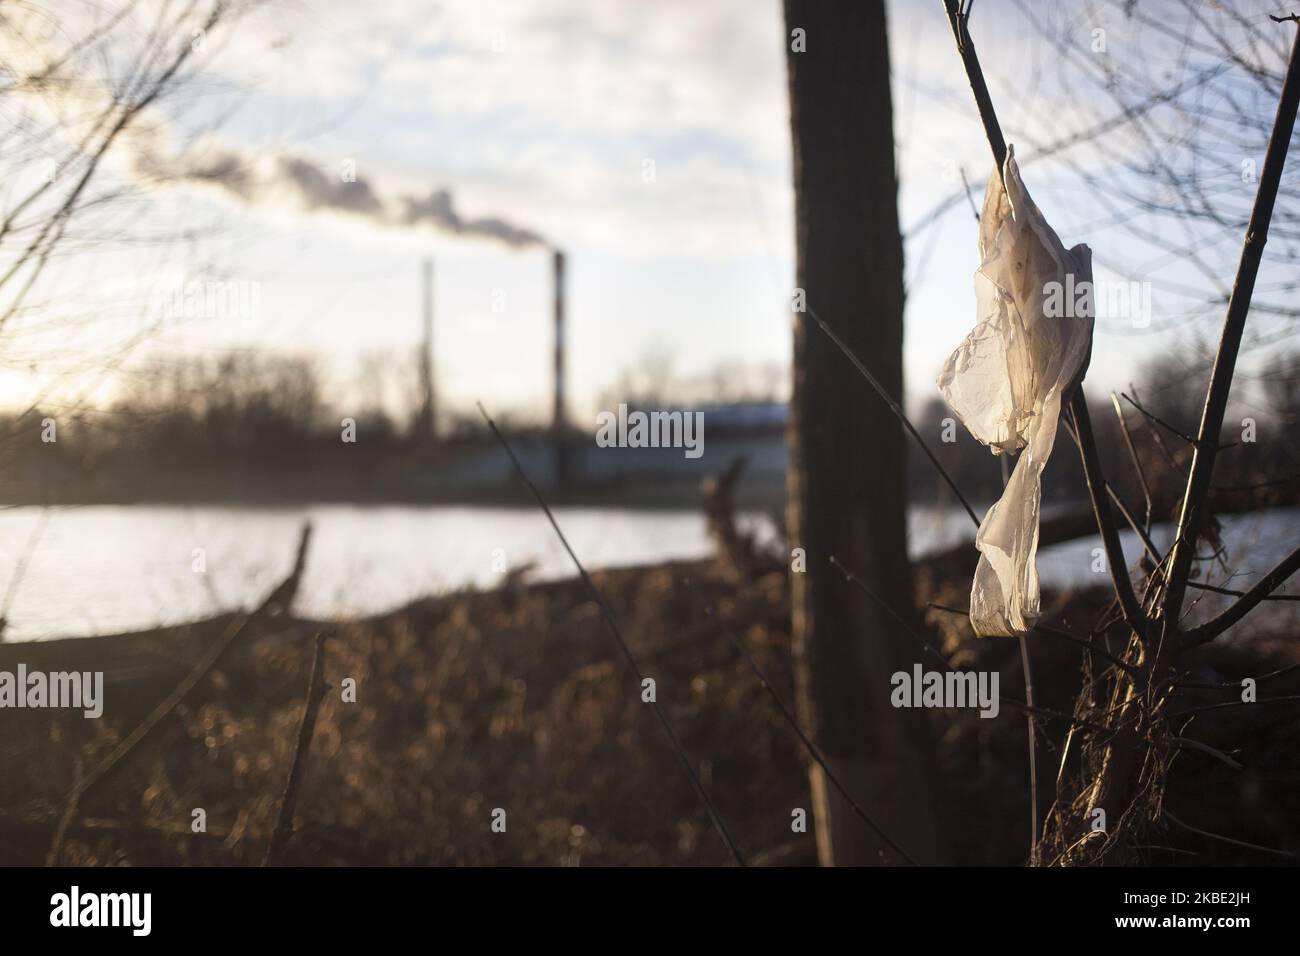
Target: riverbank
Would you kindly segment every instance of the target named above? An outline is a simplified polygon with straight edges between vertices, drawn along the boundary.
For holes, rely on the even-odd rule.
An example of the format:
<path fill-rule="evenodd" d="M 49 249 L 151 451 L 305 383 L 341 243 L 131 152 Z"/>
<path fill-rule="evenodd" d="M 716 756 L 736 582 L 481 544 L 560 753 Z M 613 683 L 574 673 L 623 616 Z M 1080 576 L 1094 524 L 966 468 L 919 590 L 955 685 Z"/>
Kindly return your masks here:
<path fill-rule="evenodd" d="M 515 578 L 499 589 L 454 593 L 372 618 L 332 623 L 283 617 L 239 637 L 219 663 L 77 807 L 59 844 L 60 862 L 71 864 L 257 864 L 265 851 L 302 712 L 314 633 L 329 628 L 325 673 L 331 689 L 322 704 L 285 862 L 300 864 L 722 864 L 727 857 L 586 591 L 575 579 L 533 584 Z M 810 806 L 803 756 L 792 733 L 717 623 L 721 620 L 737 633 L 784 701 L 793 700 L 786 568 L 764 564 L 740 582 L 729 567 L 708 559 L 594 573 L 706 788 L 725 814 L 746 855 L 761 863 L 812 863 L 813 837 L 790 832 L 791 809 Z M 0 646 L 0 666 L 105 671 L 105 714 L 99 721 L 50 710 L 5 712 L 0 745 L 0 863 L 43 862 L 71 788 L 102 761 L 232 624 L 224 615 L 181 627 L 107 638 Z M 971 712 L 931 711 L 939 753 L 939 775 L 955 861 L 970 864 L 1022 864 L 1028 815 L 1023 717 L 1006 707 L 993 721 Z M 1271 846 L 1294 840 L 1295 771 L 1233 773 L 1207 757 L 1181 756 L 1168 799 L 1197 810 L 1189 822 Z M 1284 768 L 1294 761 L 1296 729 L 1283 707 L 1240 713 L 1197 729 L 1203 739 L 1254 766 Z M 962 617 L 929 609 L 930 638 L 962 668 L 997 669 L 1004 696 L 1023 695 L 1015 642 L 973 639 Z M 1039 705 L 1067 708 L 1079 678 L 1079 650 L 1067 642 L 1035 640 L 1033 651 Z M 1226 680 L 1296 661 L 1294 642 L 1261 639 L 1245 649 L 1206 648 L 1196 665 Z M 951 558 L 917 567 L 917 602 L 962 606 L 969 561 Z M 1049 619 L 1082 630 L 1108 599 L 1098 591 L 1045 594 Z M 1258 860 L 1249 854 L 1171 833 L 1168 844 L 1202 862 Z M 1060 727 L 1039 726 L 1044 755 L 1060 740 Z M 1055 763 L 1041 759 L 1043 792 L 1050 792 Z M 505 810 L 506 832 L 492 832 L 493 810 Z M 1280 679 L 1268 696 L 1300 692 Z M 1165 852 L 1157 861 L 1184 862 L 1187 857 Z M 356 702 L 342 700 L 349 679 Z"/>

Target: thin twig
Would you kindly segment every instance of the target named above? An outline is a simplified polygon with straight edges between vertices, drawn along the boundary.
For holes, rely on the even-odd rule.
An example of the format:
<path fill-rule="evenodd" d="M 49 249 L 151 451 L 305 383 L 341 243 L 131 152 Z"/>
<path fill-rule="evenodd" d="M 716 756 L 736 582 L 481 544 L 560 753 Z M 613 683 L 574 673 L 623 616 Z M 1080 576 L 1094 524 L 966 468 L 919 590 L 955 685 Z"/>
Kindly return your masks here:
<path fill-rule="evenodd" d="M 1039 859 L 1038 785 L 1036 743 L 1036 731 L 1033 714 L 1026 714 L 1030 787 L 1031 832 L 1030 843 L 1030 866 L 1037 866 Z M 1032 674 L 1027 642 L 1025 635 L 1020 633 L 1018 640 L 1025 684 L 1026 702 L 1030 708 L 1035 704 Z"/>
<path fill-rule="evenodd" d="M 1281 697 L 1249 701 L 1231 701 L 1194 707 L 1170 714 L 1169 719 L 1177 718 L 1197 714 L 1244 706 L 1252 707 L 1272 704 L 1300 702 L 1300 695 L 1289 695 Z"/>
<path fill-rule="evenodd" d="M 954 668 L 941 653 L 922 637 L 882 598 L 836 558 L 831 556 L 830 561 L 838 569 L 848 582 L 872 599 L 884 610 L 902 624 L 909 636 L 936 659 L 947 672 L 956 672 Z M 999 694 L 996 698 L 1000 704 L 1005 704 L 1024 713 L 1066 722 L 1072 725 L 1086 727 L 1104 733 L 1112 733 L 1109 728 L 1059 712 L 1034 706 L 1020 700 L 1005 697 Z"/>
<path fill-rule="evenodd" d="M 1178 736 L 1170 736 L 1170 741 L 1181 748 L 1195 750 L 1215 758 L 1236 771 L 1244 771 L 1244 766 L 1224 752 L 1200 741 Z"/>
<path fill-rule="evenodd" d="M 80 796 L 75 790 L 75 785 L 80 783 L 84 769 L 84 762 L 80 753 L 76 753 L 74 757 L 74 793 L 67 801 L 63 811 L 60 815 L 47 854 L 45 863 L 47 867 L 57 866 L 62 855 L 62 849 L 68 830 L 74 822 L 79 808 Z"/>
<path fill-rule="evenodd" d="M 1241 590 L 1228 588 L 1190 580 L 1187 587 L 1228 596 L 1244 597 L 1247 592 Z M 1300 602 L 1300 595 L 1286 594 L 1267 594 L 1261 600 L 1271 602 Z"/>
<path fill-rule="evenodd" d="M 1257 191 L 1212 371 L 1171 553 L 1169 583 L 1161 610 L 1166 629 L 1176 629 L 1178 624 L 1196 543 L 1205 515 L 1215 459 L 1240 346 L 1300 100 L 1300 30 L 1297 29 Z M 1228 623 L 1235 620 L 1259 602 L 1245 597 L 1227 613 L 1241 609 Z"/>
<path fill-rule="evenodd" d="M 1141 461 L 1133 442 L 1132 437 L 1117 394 L 1112 391 L 1111 398 L 1120 426 L 1123 439 L 1128 450 L 1145 500 L 1145 518 L 1144 527 L 1149 535 L 1153 514 L 1153 501 L 1151 493 Z"/>
<path fill-rule="evenodd" d="M 973 198 L 971 195 L 971 188 L 966 176 L 965 167 L 959 167 L 959 170 L 963 186 L 963 192 L 969 203 L 975 220 L 978 224 L 981 220 L 980 211 L 976 206 Z"/>
<path fill-rule="evenodd" d="M 1151 506 L 1148 499 L 1148 508 L 1147 527 L 1145 528 L 1138 522 L 1110 482 L 1105 481 L 1105 490 L 1108 498 L 1115 506 L 1131 529 L 1138 537 L 1149 557 L 1155 563 L 1157 572 L 1164 560 L 1149 535 Z M 1067 433 L 1082 454 L 1083 448 L 1074 424 L 1070 418 L 1066 418 L 1063 423 Z"/>
<path fill-rule="evenodd" d="M 514 451 L 480 402 L 478 407 L 490 430 L 510 459 L 514 467 L 548 520 L 600 611 L 624 658 L 639 682 L 644 680 L 643 672 L 626 641 L 615 616 L 567 540 L 547 503 L 524 469 Z M 705 789 L 696 771 L 658 702 L 652 698 L 649 702 L 676 755 L 686 772 L 694 789 L 705 807 L 711 820 L 737 864 L 743 866 L 745 862 L 719 810 Z"/>
<path fill-rule="evenodd" d="M 307 755 L 310 749 L 319 710 L 327 688 L 324 675 L 324 667 L 326 634 L 322 631 L 315 636 L 313 657 L 303 715 L 287 781 L 281 800 L 277 822 L 271 836 L 263 863 L 264 867 L 278 864 L 282 858 L 284 849 L 293 833 L 293 817 Z"/>
<path fill-rule="evenodd" d="M 1189 689 L 1226 690 L 1240 691 L 1242 687 L 1240 682 L 1229 682 L 1212 684 L 1206 683 L 1175 681 L 1172 686 Z M 1300 670 L 1300 662 L 1279 669 L 1259 677 L 1256 681 L 1257 685 Z"/>
<path fill-rule="evenodd" d="M 1039 820 L 1037 758 L 1037 730 L 1034 715 L 1027 713 L 1026 718 L 1031 828 L 1029 846 L 1029 866 L 1037 866 L 1039 862 Z M 1017 634 L 1027 705 L 1032 708 L 1036 702 L 1027 640 L 1025 634 Z M 1009 455 L 1000 455 L 1002 484 L 1004 492 L 1009 481 Z"/>
<path fill-rule="evenodd" d="M 980 521 L 974 510 L 957 486 L 955 482 L 942 465 L 907 417 L 900 405 L 868 369 L 862 361 L 820 316 L 809 306 L 807 313 L 819 327 L 846 357 L 886 403 L 924 452 L 957 498 L 978 529 Z"/>
<path fill-rule="evenodd" d="M 1136 676 L 1143 675 L 1141 669 L 1129 663 L 1100 645 L 1062 629 L 1036 622 L 1033 631 L 1073 642 L 1106 659 L 1127 672 Z M 936 603 L 928 602 L 928 607 L 952 614 L 969 617 L 969 610 Z"/>
<path fill-rule="evenodd" d="M 1107 497 L 1102 490 L 1108 487 L 1102 474 L 1086 401 L 1081 385 L 1076 390 L 1069 406 L 1079 444 L 1085 479 L 1107 558 L 1108 568 L 1124 620 L 1135 633 L 1144 636 L 1146 618 L 1136 597 Z"/>
<path fill-rule="evenodd" d="M 1136 400 L 1125 393 L 1120 393 L 1122 397 L 1131 404 L 1150 422 L 1162 427 L 1191 446 L 1195 446 L 1196 439 L 1188 435 L 1149 411 Z"/>
<path fill-rule="evenodd" d="M 1300 547 L 1290 553 L 1280 564 L 1267 574 L 1224 612 L 1206 623 L 1185 632 L 1182 645 L 1187 648 L 1211 641 L 1241 619 L 1300 568 Z"/>
<path fill-rule="evenodd" d="M 105 757 L 91 773 L 77 782 L 65 798 L 66 805 L 74 809 L 89 790 L 106 777 L 188 694 L 216 664 L 241 634 L 275 610 L 287 611 L 299 584 L 311 535 L 311 523 L 303 524 L 293 570 L 250 615 L 237 615 L 172 691 L 160 701 L 145 719 Z"/>
<path fill-rule="evenodd" d="M 800 727 L 794 714 L 784 702 L 761 669 L 744 643 L 724 621 L 716 614 L 712 606 L 704 603 L 705 614 L 715 621 L 729 641 L 741 654 L 763 689 L 767 691 L 780 712 L 809 754 L 822 770 L 830 782 L 848 803 L 855 814 L 891 849 L 911 865 L 916 866 L 917 862 L 877 825 L 851 795 L 830 768 L 821 752 Z M 683 578 L 684 582 L 699 595 L 699 591 L 689 579 Z"/>
<path fill-rule="evenodd" d="M 1188 831 L 1213 840 L 1290 859 L 1300 859 L 1300 854 L 1268 847 L 1243 841 L 1213 833 L 1193 826 L 1182 821 L 1166 809 L 1162 815 L 1181 828 Z"/>

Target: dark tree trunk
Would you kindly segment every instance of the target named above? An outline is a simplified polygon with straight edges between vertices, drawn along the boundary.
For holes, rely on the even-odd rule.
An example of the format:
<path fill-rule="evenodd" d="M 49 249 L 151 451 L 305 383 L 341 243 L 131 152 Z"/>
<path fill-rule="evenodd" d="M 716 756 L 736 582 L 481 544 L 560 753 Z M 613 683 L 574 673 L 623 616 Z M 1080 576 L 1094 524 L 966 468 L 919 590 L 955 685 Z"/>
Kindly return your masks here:
<path fill-rule="evenodd" d="M 812 729 L 835 774 L 879 825 L 920 863 L 946 862 L 946 846 L 937 827 L 933 756 L 924 711 L 892 708 L 890 676 L 923 659 L 909 636 L 865 596 L 844 581 L 828 561 L 833 554 L 906 617 L 916 614 L 906 547 L 905 444 L 900 422 L 822 332 L 803 316 L 795 316 L 790 485 L 790 546 L 806 549 L 807 571 L 793 574 L 793 628 L 801 719 Z M 785 0 L 796 205 L 798 286 L 805 291 L 807 307 L 831 325 L 897 399 L 902 399 L 903 253 L 898 223 L 889 62 L 884 4 L 875 0 Z M 814 767 L 812 785 L 819 854 L 823 864 L 879 864 L 882 844 Z M 791 34 L 803 29 L 807 51 L 791 52 Z"/>

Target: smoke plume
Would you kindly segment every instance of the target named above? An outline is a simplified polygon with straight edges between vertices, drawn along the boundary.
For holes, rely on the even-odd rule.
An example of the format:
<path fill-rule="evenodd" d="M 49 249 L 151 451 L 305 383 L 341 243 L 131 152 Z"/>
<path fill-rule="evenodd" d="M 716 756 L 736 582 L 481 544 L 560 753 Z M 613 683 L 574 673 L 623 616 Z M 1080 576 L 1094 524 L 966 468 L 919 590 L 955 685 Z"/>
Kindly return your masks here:
<path fill-rule="evenodd" d="M 299 156 L 283 155 L 271 161 L 256 162 L 223 147 L 205 153 L 160 160 L 156 150 L 139 153 L 134 164 L 139 173 L 152 181 L 187 182 L 215 187 L 253 207 L 287 199 L 307 212 L 331 211 L 356 216 L 386 228 L 411 229 L 426 227 L 453 235 L 494 240 L 516 248 L 547 244 L 541 234 L 497 217 L 466 218 L 456 209 L 452 193 L 440 187 L 425 195 L 407 194 L 384 199 L 368 179 L 355 175 L 344 175 L 342 168 L 328 169 Z"/>

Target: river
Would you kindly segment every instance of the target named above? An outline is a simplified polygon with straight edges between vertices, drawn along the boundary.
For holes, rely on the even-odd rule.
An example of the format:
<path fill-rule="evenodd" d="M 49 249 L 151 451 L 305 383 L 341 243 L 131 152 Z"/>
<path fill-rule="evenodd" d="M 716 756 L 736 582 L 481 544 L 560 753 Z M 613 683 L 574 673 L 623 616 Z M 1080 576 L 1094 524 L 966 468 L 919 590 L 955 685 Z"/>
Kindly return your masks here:
<path fill-rule="evenodd" d="M 311 505 L 284 507 L 130 505 L 126 506 L 16 507 L 0 511 L 0 595 L 7 619 L 5 639 L 19 641 L 114 633 L 176 623 L 255 603 L 290 568 L 301 522 L 311 520 L 314 532 L 296 611 L 319 619 L 382 612 L 423 596 L 469 586 L 492 587 L 507 570 L 534 563 L 533 578 L 544 579 L 571 575 L 572 566 L 539 510 L 486 507 Z M 556 516 L 580 558 L 590 569 L 701 557 L 710 551 L 706 527 L 700 511 L 556 508 Z M 1236 568 L 1250 572 L 1233 579 L 1232 587 L 1246 587 L 1300 539 L 1300 509 L 1280 510 L 1225 519 L 1225 540 Z M 909 513 L 910 551 L 918 557 L 972 537 L 970 521 L 961 510 L 914 507 Z M 1104 584 L 1093 551 L 1098 541 L 1084 539 L 1044 550 L 1038 565 L 1045 586 Z M 769 543 L 775 534 L 764 516 L 743 515 L 741 522 Z M 1137 538 L 1129 533 L 1123 541 L 1130 561 L 1138 558 Z M 1157 541 L 1167 540 L 1167 529 L 1156 528 Z M 1273 607 L 1297 610 L 1295 603 Z M 1211 600 L 1202 611 L 1220 606 Z"/>

